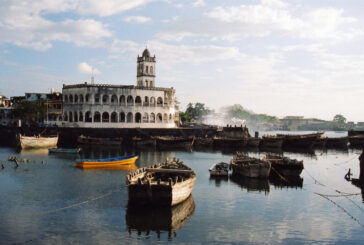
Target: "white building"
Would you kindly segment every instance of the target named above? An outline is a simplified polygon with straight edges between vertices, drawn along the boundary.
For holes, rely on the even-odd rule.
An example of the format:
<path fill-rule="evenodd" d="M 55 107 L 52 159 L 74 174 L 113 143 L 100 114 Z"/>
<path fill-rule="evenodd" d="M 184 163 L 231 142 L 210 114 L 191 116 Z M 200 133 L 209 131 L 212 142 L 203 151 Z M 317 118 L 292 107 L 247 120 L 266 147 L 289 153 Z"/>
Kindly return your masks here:
<path fill-rule="evenodd" d="M 141 57 L 137 57 L 137 86 L 127 85 L 87 84 L 63 85 L 63 103 L 62 126 L 67 127 L 104 128 L 175 128 L 178 121 L 178 112 L 175 105 L 175 90 L 172 88 L 163 88 L 155 87 L 155 65 L 156 61 L 155 56 L 151 57 L 148 49 L 145 49 Z"/>

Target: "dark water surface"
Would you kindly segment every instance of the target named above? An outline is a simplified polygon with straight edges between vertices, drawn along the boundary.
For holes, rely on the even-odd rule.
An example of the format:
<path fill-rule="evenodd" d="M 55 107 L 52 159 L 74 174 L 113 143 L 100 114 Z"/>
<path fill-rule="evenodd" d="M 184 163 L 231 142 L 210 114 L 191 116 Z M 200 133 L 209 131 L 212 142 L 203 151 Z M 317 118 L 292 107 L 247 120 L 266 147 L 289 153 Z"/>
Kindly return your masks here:
<path fill-rule="evenodd" d="M 359 172 L 359 150 L 327 151 L 318 150 L 312 153 L 285 153 L 286 156 L 304 160 L 305 168 L 300 179 L 289 186 L 274 180 L 224 179 L 210 179 L 208 169 L 212 164 L 221 161 L 229 162 L 234 151 L 197 151 L 193 152 L 173 151 L 126 150 L 107 148 L 89 149 L 82 153 L 83 157 L 97 158 L 136 153 L 140 156 L 135 165 L 141 167 L 160 162 L 169 157 L 178 157 L 196 172 L 197 178 L 193 192 L 193 198 L 186 203 L 171 210 L 141 210 L 127 207 L 127 190 L 125 186 L 125 176 L 129 170 L 82 170 L 75 167 L 75 156 L 68 154 L 56 154 L 48 155 L 47 151 L 25 151 L 18 153 L 12 148 L 0 148 L 0 160 L 6 167 L 0 171 L 0 244 L 121 244 L 160 243 L 164 242 L 196 244 L 203 243 L 228 243 L 305 244 L 309 243 L 332 244 L 364 244 L 364 208 L 361 190 L 342 178 L 350 167 L 356 178 Z M 20 163 L 20 168 L 14 168 L 15 163 L 6 161 L 9 156 L 30 159 L 32 163 Z M 250 152 L 252 156 L 264 157 L 265 152 Z M 355 194 L 351 196 L 342 196 L 337 191 Z M 326 198 L 314 193 L 333 195 Z"/>

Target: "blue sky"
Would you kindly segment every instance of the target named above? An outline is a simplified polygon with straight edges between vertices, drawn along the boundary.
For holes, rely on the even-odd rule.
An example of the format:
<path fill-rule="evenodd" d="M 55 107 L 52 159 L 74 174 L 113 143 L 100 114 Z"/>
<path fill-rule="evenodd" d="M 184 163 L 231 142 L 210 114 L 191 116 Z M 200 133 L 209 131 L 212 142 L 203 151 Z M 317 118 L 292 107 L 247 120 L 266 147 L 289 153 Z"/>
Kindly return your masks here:
<path fill-rule="evenodd" d="M 95 81 L 100 83 L 119 84 L 136 84 L 136 58 L 143 50 L 146 45 L 157 58 L 156 75 L 156 86 L 175 88 L 183 110 L 188 102 L 201 102 L 216 110 L 226 105 L 239 104 L 256 112 L 279 116 L 294 115 L 331 119 L 339 112 L 352 121 L 364 121 L 362 106 L 364 102 L 364 28 L 364 1 L 354 0 L 337 1 L 331 0 L 240 0 L 195 0 L 185 1 L 163 0 L 110 0 L 106 1 L 92 0 L 34 0 L 30 1 L 2 0 L 0 6 L 0 93 L 7 96 L 22 95 L 26 92 L 45 92 L 53 88 L 60 92 L 63 84 L 79 83 L 90 80 L 91 66 L 95 69 Z"/>

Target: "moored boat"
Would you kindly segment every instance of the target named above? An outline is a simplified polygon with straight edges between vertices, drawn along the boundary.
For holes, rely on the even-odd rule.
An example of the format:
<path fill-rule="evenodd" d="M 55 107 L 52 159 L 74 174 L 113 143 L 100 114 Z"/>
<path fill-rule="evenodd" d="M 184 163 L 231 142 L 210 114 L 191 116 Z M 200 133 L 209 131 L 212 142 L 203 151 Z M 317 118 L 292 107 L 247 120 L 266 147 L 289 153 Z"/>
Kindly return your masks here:
<path fill-rule="evenodd" d="M 157 146 L 160 149 L 182 149 L 191 150 L 194 142 L 194 138 L 192 137 L 182 137 L 162 136 L 157 136 L 159 137 L 155 137 Z"/>
<path fill-rule="evenodd" d="M 245 138 L 234 138 L 220 137 L 216 137 L 214 138 L 213 139 L 213 144 L 214 146 L 225 147 L 245 147 L 247 144 L 247 139 Z"/>
<path fill-rule="evenodd" d="M 327 141 L 325 147 L 328 148 L 346 148 L 348 147 L 349 139 L 348 137 L 336 137 L 334 138 L 327 138 Z"/>
<path fill-rule="evenodd" d="M 247 139 L 247 146 L 250 147 L 258 147 L 260 143 L 261 139 L 260 138 L 250 137 Z"/>
<path fill-rule="evenodd" d="M 283 139 L 282 137 L 272 136 L 263 136 L 261 140 L 260 139 L 259 147 L 262 148 L 272 148 L 276 149 L 276 148 L 280 149 L 281 148 L 283 143 Z"/>
<path fill-rule="evenodd" d="M 358 135 L 354 136 L 351 136 L 349 137 L 350 147 L 360 147 L 360 148 L 364 147 L 364 135 Z"/>
<path fill-rule="evenodd" d="M 138 147 L 155 147 L 156 145 L 156 139 L 154 137 L 146 138 L 133 137 L 132 139 L 135 146 L 136 145 Z"/>
<path fill-rule="evenodd" d="M 214 164 L 209 170 L 210 174 L 210 176 L 228 176 L 229 166 L 228 164 L 224 162 Z"/>
<path fill-rule="evenodd" d="M 108 138 L 96 137 L 92 137 L 88 136 L 80 135 L 77 139 L 78 144 L 83 145 L 121 145 L 123 141 L 123 139 L 121 138 Z"/>
<path fill-rule="evenodd" d="M 295 159 L 291 159 L 287 157 L 280 156 L 275 154 L 273 154 L 269 153 L 265 155 L 264 160 L 269 161 L 271 164 L 273 170 L 278 172 L 280 174 L 286 176 L 299 176 L 304 168 L 303 161 L 299 161 Z"/>
<path fill-rule="evenodd" d="M 97 159 L 77 159 L 76 162 L 77 167 L 84 168 L 117 168 L 121 166 L 128 165 L 133 165 L 138 158 L 138 156 L 134 155 L 130 156 L 116 157 L 111 158 Z"/>
<path fill-rule="evenodd" d="M 327 143 L 327 139 L 329 138 L 326 137 L 322 137 L 318 138 L 314 141 L 313 146 L 316 148 L 321 148 L 325 147 L 326 143 Z"/>
<path fill-rule="evenodd" d="M 78 148 L 48 148 L 49 153 L 70 153 L 74 154 L 79 152 L 81 150 Z"/>
<path fill-rule="evenodd" d="M 282 137 L 283 139 L 283 143 L 282 147 L 285 148 L 293 148 L 297 147 L 302 148 L 300 147 L 308 148 L 312 148 L 317 139 L 321 138 L 324 133 L 323 132 L 319 132 L 319 133 L 306 134 L 300 135 L 294 134 L 296 135 L 284 134 L 277 134 L 278 137 Z"/>
<path fill-rule="evenodd" d="M 167 161 L 163 163 L 157 164 L 144 168 L 137 169 L 126 176 L 126 183 L 128 188 L 129 204 L 138 205 L 174 206 L 186 200 L 191 194 L 196 178 L 195 172 L 177 159 L 173 159 L 172 161 Z"/>
<path fill-rule="evenodd" d="M 268 178 L 270 173 L 271 167 L 271 163 L 268 161 L 263 160 L 256 158 L 250 157 L 246 154 L 241 152 L 237 152 L 233 157 L 231 160 L 230 165 L 233 171 L 233 174 L 236 174 L 252 178 Z"/>
<path fill-rule="evenodd" d="M 50 137 L 35 136 L 31 137 L 19 135 L 17 135 L 18 146 L 22 149 L 33 148 L 44 148 L 55 147 L 57 144 L 58 140 L 58 136 Z"/>
<path fill-rule="evenodd" d="M 213 138 L 209 138 L 197 137 L 194 142 L 194 147 L 212 147 L 213 145 Z"/>

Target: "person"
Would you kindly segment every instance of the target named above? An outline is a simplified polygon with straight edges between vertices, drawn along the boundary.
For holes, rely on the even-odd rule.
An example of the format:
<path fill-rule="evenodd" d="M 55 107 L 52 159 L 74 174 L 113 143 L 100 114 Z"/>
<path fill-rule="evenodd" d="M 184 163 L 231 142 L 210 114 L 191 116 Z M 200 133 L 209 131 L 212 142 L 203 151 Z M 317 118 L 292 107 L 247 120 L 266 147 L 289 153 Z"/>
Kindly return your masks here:
<path fill-rule="evenodd" d="M 360 168 L 359 181 L 363 183 L 364 183 L 364 148 L 363 151 L 359 157 L 360 164 Z"/>

